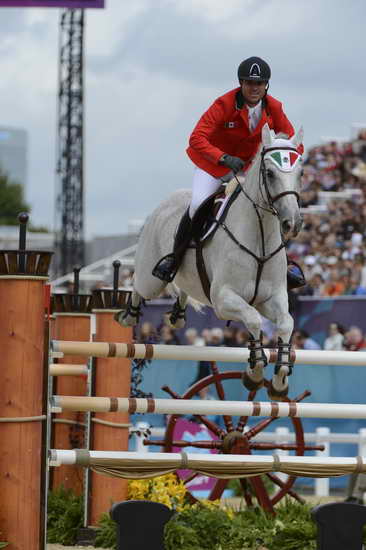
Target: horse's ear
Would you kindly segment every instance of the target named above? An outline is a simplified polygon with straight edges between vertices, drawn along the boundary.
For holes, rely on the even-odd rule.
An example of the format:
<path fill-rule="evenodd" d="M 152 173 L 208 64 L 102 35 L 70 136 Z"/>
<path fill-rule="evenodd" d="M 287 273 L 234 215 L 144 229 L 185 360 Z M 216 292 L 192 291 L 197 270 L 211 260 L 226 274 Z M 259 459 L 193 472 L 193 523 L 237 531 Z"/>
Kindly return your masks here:
<path fill-rule="evenodd" d="M 303 143 L 304 135 L 304 131 L 302 125 L 297 132 L 291 139 L 291 140 L 296 148 L 297 147 Z"/>
<path fill-rule="evenodd" d="M 272 145 L 272 137 L 270 129 L 268 123 L 266 123 L 262 128 L 262 142 L 263 146 L 268 148 L 269 147 Z"/>

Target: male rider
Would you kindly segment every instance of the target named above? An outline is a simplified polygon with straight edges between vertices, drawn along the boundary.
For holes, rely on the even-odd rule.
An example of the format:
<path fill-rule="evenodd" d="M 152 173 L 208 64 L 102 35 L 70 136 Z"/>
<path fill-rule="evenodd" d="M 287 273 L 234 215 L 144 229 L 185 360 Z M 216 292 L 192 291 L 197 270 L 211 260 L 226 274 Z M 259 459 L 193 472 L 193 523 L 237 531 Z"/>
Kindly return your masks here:
<path fill-rule="evenodd" d="M 186 250 L 192 238 L 192 218 L 201 204 L 220 187 L 222 177 L 231 172 L 237 173 L 245 168 L 255 155 L 261 142 L 261 130 L 265 123 L 277 133 L 281 132 L 292 138 L 294 134 L 294 128 L 283 111 L 281 102 L 268 94 L 269 82 L 271 75 L 271 70 L 267 62 L 258 57 L 249 57 L 238 66 L 238 77 L 240 86 L 219 97 L 200 118 L 190 137 L 187 154 L 196 166 L 193 179 L 192 197 L 189 208 L 182 218 L 176 234 L 173 253 L 162 258 L 154 268 L 153 275 L 167 282 L 172 281 L 180 265 Z M 292 288 L 303 285 L 305 281 L 300 270 L 295 266 L 291 266 L 288 275 L 288 285 Z"/>

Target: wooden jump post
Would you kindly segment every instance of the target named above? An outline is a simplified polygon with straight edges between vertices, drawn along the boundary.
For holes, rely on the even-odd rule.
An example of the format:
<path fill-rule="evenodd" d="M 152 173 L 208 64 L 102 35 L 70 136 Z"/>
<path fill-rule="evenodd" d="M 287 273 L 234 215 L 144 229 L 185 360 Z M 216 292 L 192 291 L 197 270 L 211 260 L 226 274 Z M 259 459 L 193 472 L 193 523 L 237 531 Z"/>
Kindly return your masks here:
<path fill-rule="evenodd" d="M 52 331 L 56 338 L 80 341 L 90 340 L 90 322 L 92 302 L 92 295 L 79 293 L 79 283 L 80 267 L 75 267 L 74 276 L 71 292 L 59 294 L 53 294 L 51 300 L 51 311 L 54 321 Z M 53 379 L 53 387 L 55 392 L 62 395 L 88 396 L 87 366 L 80 366 L 80 359 L 75 356 L 68 356 L 67 360 L 59 358 L 57 364 L 49 367 L 49 375 L 57 377 Z M 51 445 L 56 448 L 72 449 L 86 447 L 85 430 L 80 424 L 85 424 L 85 413 L 65 411 L 58 419 L 58 423 L 52 423 L 51 438 Z M 65 466 L 55 471 L 51 471 L 50 480 L 50 488 L 55 489 L 62 485 L 67 489 L 71 489 L 78 495 L 82 495 L 84 488 L 84 477 L 78 468 L 70 466 Z M 69 376 L 60 376 L 65 373 Z"/>
<path fill-rule="evenodd" d="M 91 342 L 52 341 L 52 349 L 65 355 L 71 355 L 87 357 L 91 356 L 107 358 L 114 357 L 126 358 L 180 360 L 230 362 L 248 362 L 249 352 L 247 348 L 180 346 L 173 345 L 141 344 L 136 344 L 116 342 Z M 301 365 L 337 365 L 366 366 L 366 352 L 331 351 L 315 350 L 297 350 L 292 352 L 292 360 Z M 270 364 L 276 362 L 278 351 L 265 349 L 265 353 Z"/>
<path fill-rule="evenodd" d="M 0 491 L 2 503 L 0 513 L 0 530 L 2 538 L 9 542 L 8 550 L 38 550 L 44 547 L 44 512 L 46 449 L 46 424 L 47 406 L 46 391 L 48 352 L 45 342 L 45 289 L 52 252 L 26 250 L 26 226 L 28 219 L 28 214 L 19 214 L 20 227 L 19 250 L 0 250 L 0 300 L 1 304 L 0 327 L 1 366 L 0 371 L 0 384 L 2 395 L 0 402 L 0 413 L 2 444 L 0 456 Z"/>
<path fill-rule="evenodd" d="M 130 414 L 141 413 L 194 415 L 221 415 L 267 417 L 333 418 L 356 419 L 366 419 L 366 405 L 358 404 L 332 404 L 285 402 L 226 401 L 211 400 L 157 399 L 134 398 L 54 396 L 52 400 L 53 412 L 70 411 L 121 412 L 126 412 Z"/>
<path fill-rule="evenodd" d="M 130 293 L 119 289 L 119 277 L 120 263 L 117 259 L 113 264 L 113 289 L 98 289 L 93 292 L 93 312 L 96 318 L 96 332 L 93 345 L 97 345 L 99 341 L 119 339 L 126 341 L 127 343 L 132 342 L 132 329 L 128 327 L 121 327 L 114 319 L 115 314 L 126 306 L 127 300 Z M 106 411 L 101 413 L 94 414 L 92 418 L 90 442 L 92 448 L 98 450 L 128 450 L 129 440 L 129 415 L 127 411 L 114 414 Z M 130 393 L 130 360 L 125 358 L 114 358 L 108 361 L 101 357 L 93 361 L 93 395 L 109 395 L 115 392 L 124 397 L 128 397 Z M 92 471 L 88 477 L 89 483 L 88 525 L 96 525 L 101 515 L 110 509 L 111 502 L 121 501 L 127 499 L 127 482 L 97 475 Z"/>

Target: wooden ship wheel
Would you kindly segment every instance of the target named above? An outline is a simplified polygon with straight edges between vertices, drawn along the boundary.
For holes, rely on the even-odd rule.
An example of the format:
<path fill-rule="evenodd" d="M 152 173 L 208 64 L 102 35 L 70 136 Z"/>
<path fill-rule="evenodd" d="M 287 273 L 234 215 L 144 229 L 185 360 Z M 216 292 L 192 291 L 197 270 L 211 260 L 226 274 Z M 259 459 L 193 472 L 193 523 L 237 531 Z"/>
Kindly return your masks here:
<path fill-rule="evenodd" d="M 234 426 L 233 416 L 223 415 L 223 421 L 224 427 L 220 426 L 205 415 L 194 415 L 194 420 L 205 426 L 217 439 L 209 441 L 193 441 L 180 440 L 175 437 L 176 422 L 182 415 L 170 415 L 164 440 L 145 440 L 144 445 L 157 445 L 163 447 L 165 452 L 176 452 L 177 448 L 191 447 L 210 450 L 214 449 L 220 454 L 253 454 L 257 451 L 268 451 L 275 452 L 279 450 L 294 451 L 297 456 L 303 456 L 305 451 L 316 450 L 324 450 L 324 446 L 310 446 L 305 444 L 303 428 L 300 418 L 290 418 L 295 437 L 295 442 L 290 444 L 284 444 L 273 442 L 256 441 L 256 436 L 277 420 L 276 416 L 259 420 L 255 416 L 256 424 L 247 426 L 250 417 L 244 416 L 240 417 Z M 274 506 L 284 497 L 288 495 L 300 502 L 305 502 L 292 488 L 296 480 L 295 476 L 288 476 L 284 479 L 273 473 L 268 473 L 264 475 L 238 479 L 241 491 L 247 506 L 253 506 L 253 498 L 267 512 L 274 514 Z M 219 372 L 215 362 L 211 362 L 211 374 L 193 384 L 183 395 L 179 395 L 166 385 L 162 389 L 175 399 L 190 399 L 199 397 L 202 391 L 214 390 L 219 400 L 226 400 L 223 382 L 227 380 L 237 380 L 241 384 L 242 372 L 238 371 Z M 216 479 L 208 498 L 210 500 L 220 499 L 230 480 L 224 479 Z M 194 480 L 198 473 L 193 473 L 183 478 L 181 473 L 176 474 L 187 484 Z M 285 398 L 287 402 L 291 401 L 300 402 L 312 393 L 307 390 L 293 400 Z M 247 401 L 254 401 L 257 391 L 250 391 L 247 396 Z M 269 494 L 268 486 L 274 484 L 277 490 L 273 495 Z M 187 492 L 191 501 L 197 500 L 192 494 Z M 265 388 L 271 383 L 265 379 Z M 266 483 L 265 476 L 269 479 L 270 483 Z"/>

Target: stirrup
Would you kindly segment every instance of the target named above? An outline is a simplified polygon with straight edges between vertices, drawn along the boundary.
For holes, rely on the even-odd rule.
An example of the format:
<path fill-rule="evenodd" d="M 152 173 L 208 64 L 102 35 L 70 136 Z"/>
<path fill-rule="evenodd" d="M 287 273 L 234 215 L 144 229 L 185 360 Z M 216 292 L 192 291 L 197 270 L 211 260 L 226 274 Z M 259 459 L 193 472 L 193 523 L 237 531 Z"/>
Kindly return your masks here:
<path fill-rule="evenodd" d="M 176 258 L 174 253 L 170 253 L 159 260 L 155 266 L 152 271 L 152 275 L 156 277 L 165 282 L 172 282 L 178 270 L 176 262 Z"/>

